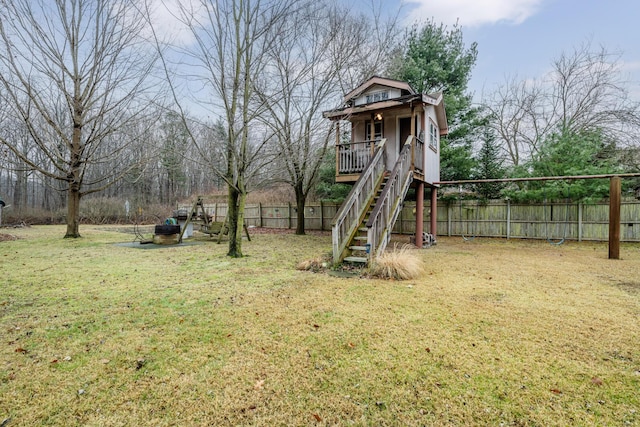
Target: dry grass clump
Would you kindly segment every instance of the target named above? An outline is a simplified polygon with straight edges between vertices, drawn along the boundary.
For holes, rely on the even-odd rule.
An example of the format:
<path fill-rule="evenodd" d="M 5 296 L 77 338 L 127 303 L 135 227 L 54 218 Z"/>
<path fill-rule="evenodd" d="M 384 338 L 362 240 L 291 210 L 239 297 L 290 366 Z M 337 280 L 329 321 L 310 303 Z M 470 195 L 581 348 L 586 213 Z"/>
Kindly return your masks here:
<path fill-rule="evenodd" d="M 4 233 L 0 233 L 0 241 L 12 241 L 17 240 L 17 236 L 16 236 L 9 234 Z"/>
<path fill-rule="evenodd" d="M 310 259 L 301 261 L 297 264 L 296 269 L 302 271 L 311 271 L 315 273 L 323 271 L 327 269 L 330 265 L 329 260 L 323 257 L 317 257 Z"/>
<path fill-rule="evenodd" d="M 373 277 L 390 279 L 405 280 L 415 279 L 423 275 L 425 271 L 423 262 L 410 245 L 403 245 L 399 250 L 396 243 L 392 251 L 387 251 L 377 258 L 372 264 L 369 270 L 369 275 Z"/>

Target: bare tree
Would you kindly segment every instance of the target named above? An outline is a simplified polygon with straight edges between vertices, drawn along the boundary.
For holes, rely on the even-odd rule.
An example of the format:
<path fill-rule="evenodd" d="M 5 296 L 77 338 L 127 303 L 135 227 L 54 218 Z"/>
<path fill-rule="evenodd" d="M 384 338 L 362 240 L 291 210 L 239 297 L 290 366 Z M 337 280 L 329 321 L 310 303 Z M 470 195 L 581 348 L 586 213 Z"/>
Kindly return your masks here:
<path fill-rule="evenodd" d="M 279 29 L 271 49 L 266 53 L 267 65 L 255 88 L 259 108 L 264 110 L 258 118 L 271 133 L 278 152 L 278 164 L 282 166 L 278 178 L 293 187 L 296 200 L 297 219 L 296 234 L 305 234 L 305 206 L 307 197 L 315 184 L 332 135 L 331 124 L 322 118 L 321 112 L 337 105 L 342 94 L 340 83 L 340 78 L 345 71 L 355 67 L 361 48 L 357 43 L 345 43 L 353 33 L 353 20 L 347 10 L 329 2 L 317 2 L 297 10 Z"/>
<path fill-rule="evenodd" d="M 534 81 L 519 80 L 512 78 L 504 85 L 496 90 L 491 96 L 491 100 L 484 107 L 489 111 L 491 119 L 491 125 L 502 142 L 503 148 L 512 165 L 517 166 L 536 152 L 539 142 L 546 132 L 548 124 L 536 119 L 544 104 L 544 98 L 539 84 Z"/>
<path fill-rule="evenodd" d="M 541 80 L 525 80 L 511 79 L 490 96 L 485 105 L 490 114 L 490 124 L 496 131 L 513 165 L 518 166 L 538 152 L 542 142 L 555 132 L 566 132 L 580 134 L 597 131 L 606 140 L 621 146 L 632 146 L 640 128 L 640 104 L 632 100 L 620 69 L 620 55 L 610 53 L 604 48 L 593 50 L 588 42 L 568 54 L 564 53 L 553 62 L 553 70 Z"/>
<path fill-rule="evenodd" d="M 52 169 L 42 167 L 32 157 L 17 149 L 14 141 L 1 136 L 0 141 L 31 168 L 51 178 L 65 183 L 67 195 L 67 229 L 65 237 L 79 237 L 79 207 L 82 196 L 102 190 L 112 184 L 127 171 L 129 166 L 118 160 L 118 156 L 127 145 L 135 142 L 135 135 L 124 138 L 115 137 L 131 124 L 144 119 L 145 105 L 144 95 L 148 93 L 151 85 L 147 84 L 154 61 L 154 54 L 146 48 L 140 36 L 144 22 L 130 3 L 116 0 L 14 0 L 0 2 L 0 64 L 7 71 L 0 74 L 0 84 L 4 89 L 2 102 L 7 103 L 13 116 L 18 118 L 26 125 L 35 151 L 48 157 Z M 110 143 L 109 150 L 102 149 L 106 143 Z M 110 165 L 98 169 L 96 165 Z"/>
<path fill-rule="evenodd" d="M 189 68 L 190 72 L 185 76 L 190 83 L 198 82 L 198 93 L 190 100 L 214 115 L 220 115 L 224 124 L 223 145 L 224 167 L 219 169 L 217 162 L 209 165 L 212 171 L 226 182 L 228 193 L 229 257 L 242 257 L 242 239 L 245 203 L 250 176 L 258 170 L 260 163 L 266 161 L 264 148 L 269 140 L 268 135 L 261 135 L 252 129 L 258 112 L 252 108 L 254 83 L 264 67 L 265 52 L 269 51 L 274 40 L 273 36 L 301 1 L 297 0 L 280 1 L 276 0 L 200 0 L 198 9 L 184 3 L 180 8 L 177 18 L 191 33 L 195 42 L 180 51 L 185 62 L 175 65 L 179 69 Z M 166 70 L 173 90 L 174 98 L 187 124 L 183 106 L 185 101 L 178 96 L 176 75 L 171 73 L 168 57 L 163 55 Z M 207 158 L 208 145 L 201 145 L 192 128 L 188 127 L 193 143 L 203 158 Z"/>

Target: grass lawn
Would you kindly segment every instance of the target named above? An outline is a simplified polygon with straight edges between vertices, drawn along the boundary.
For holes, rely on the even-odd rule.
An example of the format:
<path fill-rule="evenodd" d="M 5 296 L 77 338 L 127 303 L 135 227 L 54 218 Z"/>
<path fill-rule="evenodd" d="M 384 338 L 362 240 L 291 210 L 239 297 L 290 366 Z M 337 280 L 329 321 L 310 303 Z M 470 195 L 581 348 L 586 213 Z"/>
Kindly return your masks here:
<path fill-rule="evenodd" d="M 569 242 L 556 248 L 544 242 L 440 238 L 437 246 L 419 252 L 426 266 L 425 276 L 409 282 L 336 277 L 295 270 L 296 263 L 330 252 L 330 236 L 258 234 L 244 244 L 245 259 L 227 259 L 225 243 L 205 242 L 196 245 L 147 250 L 114 245 L 134 237 L 106 227 L 81 226 L 82 239 L 63 239 L 63 226 L 0 230 L 19 239 L 0 242 L 0 426 L 182 426 L 235 425 L 285 426 L 322 425 L 390 426 L 451 425 L 558 426 L 575 425 L 640 425 L 640 245 L 622 245 L 621 260 L 607 260 L 607 245 Z"/>

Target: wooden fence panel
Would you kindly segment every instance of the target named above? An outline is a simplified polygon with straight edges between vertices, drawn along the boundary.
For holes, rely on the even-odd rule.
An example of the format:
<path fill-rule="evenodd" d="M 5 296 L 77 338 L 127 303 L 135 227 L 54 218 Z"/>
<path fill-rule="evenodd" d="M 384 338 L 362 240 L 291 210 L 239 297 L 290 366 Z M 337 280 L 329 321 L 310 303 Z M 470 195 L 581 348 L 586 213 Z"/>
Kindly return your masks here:
<path fill-rule="evenodd" d="M 437 235 L 541 239 L 554 239 L 608 241 L 609 204 L 605 202 L 587 204 L 559 202 L 552 204 L 516 204 L 501 200 L 493 200 L 483 204 L 472 200 L 461 201 L 439 202 L 437 210 Z M 297 213 L 294 204 L 247 204 L 245 210 L 246 225 L 270 228 L 295 228 Z M 330 231 L 332 220 L 339 208 L 339 204 L 312 202 L 305 207 L 305 229 Z M 622 201 L 621 212 L 621 241 L 640 242 L 640 201 L 634 200 Z M 411 234 L 415 233 L 415 220 L 416 206 L 415 202 L 405 202 L 403 209 L 394 227 L 394 233 Z M 204 204 L 206 212 L 216 221 L 223 221 L 227 211 L 226 204 L 222 203 Z M 430 232 L 430 201 L 425 201 L 423 224 L 425 232 Z M 184 204 L 177 208 L 190 210 L 192 206 Z"/>

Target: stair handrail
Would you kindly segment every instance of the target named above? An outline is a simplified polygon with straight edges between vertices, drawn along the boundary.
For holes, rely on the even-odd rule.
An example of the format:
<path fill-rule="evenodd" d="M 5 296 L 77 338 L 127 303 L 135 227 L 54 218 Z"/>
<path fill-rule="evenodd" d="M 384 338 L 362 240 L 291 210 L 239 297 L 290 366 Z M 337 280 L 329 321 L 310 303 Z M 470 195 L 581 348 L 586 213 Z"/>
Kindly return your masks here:
<path fill-rule="evenodd" d="M 382 175 L 385 170 L 385 146 L 387 139 L 384 138 L 379 141 L 371 158 L 362 172 L 335 216 L 332 222 L 332 240 L 333 262 L 337 264 L 341 262 L 343 258 L 343 254 L 350 239 L 359 225 Z"/>
<path fill-rule="evenodd" d="M 410 135 L 406 141 L 396 163 L 374 208 L 366 224 L 367 230 L 367 242 L 370 246 L 368 257 L 371 262 L 376 256 L 384 251 L 390 239 L 392 231 L 398 216 L 402 208 L 402 202 L 413 179 L 411 164 L 411 148 L 415 137 Z"/>

